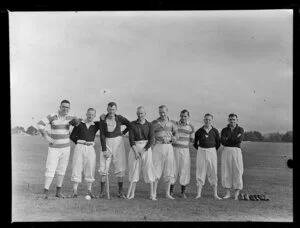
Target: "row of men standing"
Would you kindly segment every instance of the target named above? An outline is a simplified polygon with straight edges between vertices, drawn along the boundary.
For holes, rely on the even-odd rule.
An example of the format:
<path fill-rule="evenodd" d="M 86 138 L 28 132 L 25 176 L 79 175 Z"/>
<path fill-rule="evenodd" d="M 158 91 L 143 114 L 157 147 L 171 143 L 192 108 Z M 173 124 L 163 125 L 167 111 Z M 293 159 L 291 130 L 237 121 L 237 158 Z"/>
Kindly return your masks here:
<path fill-rule="evenodd" d="M 77 197 L 77 188 L 82 179 L 82 173 L 87 184 L 88 194 L 93 198 L 97 198 L 92 192 L 92 184 L 95 180 L 96 157 L 94 143 L 96 132 L 100 130 L 101 151 L 99 172 L 101 176 L 100 199 L 105 196 L 105 179 L 112 161 L 115 165 L 114 173 L 118 178 L 119 198 L 134 198 L 136 184 L 139 180 L 139 175 L 142 169 L 143 178 L 145 182 L 150 184 L 150 199 L 157 200 L 157 188 L 159 180 L 162 176 L 166 184 L 166 198 L 173 199 L 174 184 L 178 178 L 181 186 L 181 197 L 186 198 L 185 190 L 190 181 L 190 160 L 189 143 L 192 143 L 197 150 L 196 166 L 197 198 L 201 198 L 201 191 L 207 177 L 214 190 L 214 198 L 220 199 L 217 193 L 217 152 L 222 142 L 223 148 L 221 162 L 221 173 L 222 185 L 226 190 L 226 194 L 223 198 L 230 198 L 230 189 L 235 189 L 235 199 L 237 199 L 239 192 L 243 187 L 242 175 L 243 171 L 243 163 L 240 145 L 243 139 L 243 129 L 237 125 L 237 115 L 231 113 L 228 118 L 229 122 L 228 126 L 223 129 L 220 137 L 218 130 L 211 125 L 213 118 L 212 114 L 205 114 L 204 119 L 204 125 L 194 133 L 194 128 L 189 122 L 189 110 L 183 110 L 180 114 L 180 120 L 176 122 L 169 119 L 167 106 L 163 105 L 159 107 L 159 118 L 150 123 L 145 119 L 146 109 L 138 106 L 137 113 L 138 120 L 130 122 L 124 117 L 120 115 L 116 115 L 117 107 L 116 103 L 112 102 L 108 104 L 106 115 L 102 114 L 99 121 L 93 121 L 97 111 L 92 108 L 88 109 L 86 119 L 82 120 L 68 114 L 70 107 L 70 101 L 62 100 L 58 113 L 50 114 L 38 123 L 38 127 L 42 134 L 49 141 L 49 146 L 46 167 L 44 193 L 44 198 L 48 198 L 50 184 L 57 173 L 57 189 L 56 196 L 62 198 L 66 197 L 60 192 L 64 176 L 68 163 L 70 151 L 69 130 L 70 125 L 75 126 L 71 134 L 70 139 L 76 144 L 73 157 L 71 179 L 73 183 L 73 192 L 71 197 Z M 129 131 L 130 150 L 128 158 L 130 188 L 126 197 L 123 193 L 123 180 L 126 168 L 126 156 L 123 136 Z M 50 136 L 44 129 L 48 124 L 51 128 Z M 121 131 L 121 125 L 126 125 L 125 131 Z"/>

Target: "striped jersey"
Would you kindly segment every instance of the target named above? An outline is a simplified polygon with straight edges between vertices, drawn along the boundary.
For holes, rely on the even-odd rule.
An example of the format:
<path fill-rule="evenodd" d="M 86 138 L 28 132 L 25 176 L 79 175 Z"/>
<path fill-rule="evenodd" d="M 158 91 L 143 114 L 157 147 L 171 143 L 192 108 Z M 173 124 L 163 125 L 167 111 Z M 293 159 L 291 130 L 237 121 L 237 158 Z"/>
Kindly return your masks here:
<path fill-rule="evenodd" d="M 38 128 L 44 130 L 48 124 L 49 126 L 50 124 L 50 134 L 49 136 L 54 140 L 54 144 L 49 144 L 49 147 L 56 148 L 62 148 L 69 147 L 70 145 L 70 140 L 69 135 L 70 137 L 69 129 L 70 125 L 69 121 L 77 117 L 69 115 L 68 115 L 64 117 L 60 117 L 58 113 L 52 113 L 38 122 L 37 126 Z"/>
<path fill-rule="evenodd" d="M 177 136 L 178 138 L 176 142 L 174 143 L 173 144 L 174 147 L 181 148 L 189 148 L 189 142 L 193 142 L 194 140 L 194 127 L 192 124 L 188 123 L 185 125 L 182 124 L 181 121 L 177 121 L 179 122 L 176 122 L 177 126 Z"/>
<path fill-rule="evenodd" d="M 163 142 L 163 141 L 164 138 L 169 141 L 173 140 L 172 139 L 171 137 L 176 135 L 176 129 L 177 129 L 175 121 L 170 120 L 164 121 L 159 118 L 152 122 L 154 130 L 155 136 L 155 141 Z"/>

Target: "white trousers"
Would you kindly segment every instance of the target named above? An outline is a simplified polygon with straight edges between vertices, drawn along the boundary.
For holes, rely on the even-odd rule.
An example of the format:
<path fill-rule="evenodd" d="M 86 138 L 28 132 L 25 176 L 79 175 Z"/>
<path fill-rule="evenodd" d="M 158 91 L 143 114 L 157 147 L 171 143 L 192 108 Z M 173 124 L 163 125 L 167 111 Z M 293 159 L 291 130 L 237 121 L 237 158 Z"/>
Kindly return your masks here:
<path fill-rule="evenodd" d="M 222 184 L 223 188 L 232 188 L 242 190 L 243 188 L 243 181 L 242 177 L 244 170 L 243 165 L 243 161 L 241 149 L 236 147 L 224 147 L 224 150 L 222 151 L 221 162 L 221 174 Z"/>
<path fill-rule="evenodd" d="M 61 175 L 65 175 L 66 170 L 68 165 L 70 153 L 70 147 L 60 148 L 55 148 L 49 147 L 48 149 L 48 153 L 46 163 L 46 167 L 45 176 L 48 177 L 54 177 L 55 175 L 56 174 Z"/>
<path fill-rule="evenodd" d="M 175 183 L 179 175 L 179 181 L 180 185 L 185 185 L 189 184 L 190 180 L 190 166 L 191 162 L 190 159 L 190 155 L 189 148 L 181 148 L 173 147 L 174 151 L 175 163 Z"/>
<path fill-rule="evenodd" d="M 80 183 L 82 180 L 82 172 L 84 173 L 84 177 L 86 182 L 94 182 L 95 180 L 94 175 L 95 177 L 96 156 L 94 146 L 89 146 L 81 144 L 76 144 L 74 151 L 73 159 L 72 164 L 72 170 L 71 181 Z"/>
<path fill-rule="evenodd" d="M 175 183 L 175 161 L 174 157 L 173 146 L 170 144 L 156 144 L 153 148 L 153 163 L 155 170 L 156 175 L 156 179 L 160 179 L 162 175 L 163 177 L 166 182 L 171 182 L 171 184 Z"/>
<path fill-rule="evenodd" d="M 146 152 L 145 151 L 142 155 L 137 161 L 135 158 L 135 153 L 131 147 L 128 158 L 129 174 L 129 181 L 138 182 L 139 180 L 140 173 L 142 172 L 144 181 L 147 183 L 154 182 L 155 180 L 155 172 L 152 159 L 152 151 L 150 147 Z M 147 142 L 143 143 L 136 143 L 136 148 L 140 151 L 142 150 L 147 143 Z"/>
<path fill-rule="evenodd" d="M 218 179 L 217 176 L 217 157 L 216 148 L 203 148 L 199 147 L 197 152 L 196 165 L 196 178 L 197 186 L 202 187 L 205 183 L 206 177 L 206 175 L 209 182 L 212 186 L 217 186 Z"/>
<path fill-rule="evenodd" d="M 114 172 L 117 177 L 122 177 L 125 175 L 126 165 L 126 158 L 124 141 L 122 136 L 117 136 L 119 137 L 111 138 L 106 138 L 106 142 L 107 150 L 112 153 L 112 157 L 105 159 L 105 158 L 102 152 L 100 152 L 100 166 L 99 171 L 100 175 L 106 175 L 110 167 L 111 161 L 113 162 L 115 168 Z"/>

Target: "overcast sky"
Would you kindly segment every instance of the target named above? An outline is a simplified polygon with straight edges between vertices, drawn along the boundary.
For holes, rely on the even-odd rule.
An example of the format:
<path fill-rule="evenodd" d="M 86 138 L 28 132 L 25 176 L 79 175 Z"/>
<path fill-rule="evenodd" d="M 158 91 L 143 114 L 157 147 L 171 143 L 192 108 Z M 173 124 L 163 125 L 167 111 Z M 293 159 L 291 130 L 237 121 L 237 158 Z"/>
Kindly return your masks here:
<path fill-rule="evenodd" d="M 26 128 L 50 113 L 57 111 L 61 100 L 68 99 L 71 103 L 71 113 L 83 118 L 87 108 L 94 107 L 97 111 L 97 120 L 101 112 L 105 112 L 107 103 L 114 100 L 118 105 L 118 112 L 131 120 L 136 119 L 136 107 L 141 105 L 146 107 L 148 121 L 158 117 L 158 106 L 164 104 L 168 106 L 170 118 L 177 120 L 182 109 L 188 109 L 191 113 L 191 120 L 197 128 L 202 125 L 203 115 L 208 112 L 214 115 L 213 125 L 220 130 L 226 126 L 228 113 L 235 112 L 239 117 L 239 123 L 246 131 L 255 130 L 265 133 L 277 131 L 282 132 L 292 129 L 292 57 L 293 17 L 292 10 L 248 11 L 206 11 L 90 12 L 14 12 L 9 14 L 10 28 L 11 116 L 12 126 L 20 125 Z"/>

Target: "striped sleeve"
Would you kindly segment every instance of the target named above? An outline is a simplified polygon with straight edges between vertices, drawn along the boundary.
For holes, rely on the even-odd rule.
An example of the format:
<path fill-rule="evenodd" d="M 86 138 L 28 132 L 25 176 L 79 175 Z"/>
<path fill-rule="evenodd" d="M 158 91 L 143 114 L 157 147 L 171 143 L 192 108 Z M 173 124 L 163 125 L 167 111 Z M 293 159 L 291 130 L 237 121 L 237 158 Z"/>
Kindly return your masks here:
<path fill-rule="evenodd" d="M 54 119 L 54 115 L 52 114 L 50 114 L 44 118 L 37 123 L 37 125 L 38 129 L 43 130 L 45 129 L 47 125 L 51 124 L 51 123 Z"/>
<path fill-rule="evenodd" d="M 189 135 L 190 135 L 190 142 L 193 143 L 194 141 L 194 139 L 195 135 L 194 137 L 195 130 L 194 126 L 191 124 L 189 124 L 191 129 L 191 131 Z"/>
<path fill-rule="evenodd" d="M 195 131 L 195 129 L 193 125 L 191 124 L 189 124 L 191 128 L 192 132 L 189 134 L 193 134 Z"/>
<path fill-rule="evenodd" d="M 169 121 L 172 123 L 172 132 L 174 136 L 177 135 L 178 127 L 176 121 L 172 120 Z"/>
<path fill-rule="evenodd" d="M 66 117 L 67 118 L 65 119 L 70 121 L 74 119 L 76 119 L 78 118 L 74 115 L 69 115 Z"/>

